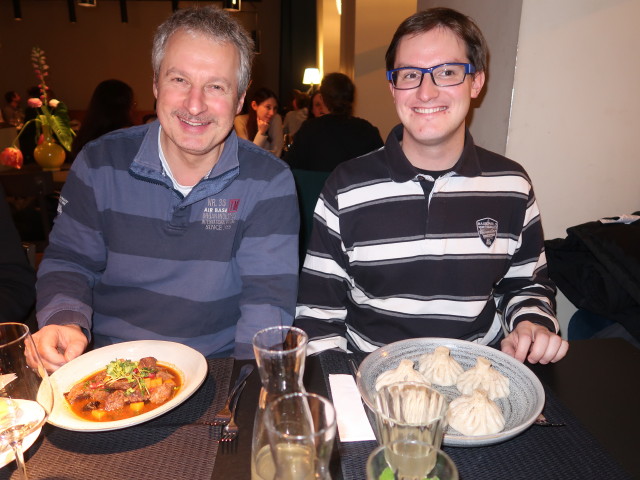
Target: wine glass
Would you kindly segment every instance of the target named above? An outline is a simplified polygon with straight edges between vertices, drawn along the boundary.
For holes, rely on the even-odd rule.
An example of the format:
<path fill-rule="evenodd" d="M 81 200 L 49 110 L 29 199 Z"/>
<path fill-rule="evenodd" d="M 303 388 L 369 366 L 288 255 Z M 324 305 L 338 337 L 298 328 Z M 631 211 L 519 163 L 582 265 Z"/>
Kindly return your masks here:
<path fill-rule="evenodd" d="M 53 395 L 48 376 L 38 354 L 27 326 L 19 323 L 1 323 L 0 328 L 0 453 L 12 450 L 24 480 L 28 480 L 23 453 L 22 442 L 24 438 L 41 428 L 51 411 L 53 404 Z"/>

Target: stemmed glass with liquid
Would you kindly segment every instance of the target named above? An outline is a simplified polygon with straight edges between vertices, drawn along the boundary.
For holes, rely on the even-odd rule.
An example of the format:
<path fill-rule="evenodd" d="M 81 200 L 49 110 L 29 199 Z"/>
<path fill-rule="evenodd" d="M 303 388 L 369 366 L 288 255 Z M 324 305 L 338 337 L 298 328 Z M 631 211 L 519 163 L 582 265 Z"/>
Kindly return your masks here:
<path fill-rule="evenodd" d="M 27 326 L 19 323 L 1 323 L 0 328 L 0 452 L 13 451 L 16 460 L 23 479 L 28 479 L 23 453 L 22 441 L 29 435 L 42 427 L 53 407 L 53 395 L 48 376 L 37 352 Z"/>

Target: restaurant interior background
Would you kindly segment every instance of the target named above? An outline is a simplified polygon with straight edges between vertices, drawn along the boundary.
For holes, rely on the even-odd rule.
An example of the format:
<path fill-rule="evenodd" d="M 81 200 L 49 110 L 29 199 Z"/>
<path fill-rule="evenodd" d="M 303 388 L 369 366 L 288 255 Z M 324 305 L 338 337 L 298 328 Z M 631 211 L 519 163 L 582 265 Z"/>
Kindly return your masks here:
<path fill-rule="evenodd" d="M 397 120 L 384 75 L 384 52 L 397 25 L 412 12 L 432 6 L 450 6 L 474 17 L 486 36 L 492 53 L 486 88 L 471 114 L 471 131 L 478 144 L 519 161 L 531 175 L 542 214 L 546 239 L 564 237 L 566 228 L 603 217 L 640 211 L 640 163 L 634 137 L 639 127 L 640 90 L 637 86 L 640 75 L 640 32 L 635 24 L 640 15 L 640 0 L 419 0 L 342 0 L 339 15 L 336 0 L 242 0 L 242 10 L 233 14 L 259 39 L 260 49 L 254 68 L 254 84 L 275 89 L 286 103 L 292 88 L 302 88 L 303 68 L 315 66 L 324 72 L 341 71 L 352 75 L 357 87 L 356 114 L 376 125 L 384 138 Z M 30 49 L 36 45 L 45 50 L 51 70 L 50 85 L 71 110 L 85 110 L 94 86 L 106 78 L 118 78 L 133 86 L 140 111 L 152 110 L 150 49 L 153 31 L 171 12 L 172 0 L 126 0 L 127 22 L 122 23 L 121 0 L 98 0 L 95 9 L 75 5 L 76 23 L 69 22 L 68 0 L 2 0 L 0 8 L 0 93 L 15 89 L 24 97 L 35 79 L 30 63 Z M 575 309 L 560 293 L 558 314 L 564 329 Z M 22 19 L 15 20 L 15 3 L 19 3 Z M 180 6 L 220 2 L 175 2 Z"/>

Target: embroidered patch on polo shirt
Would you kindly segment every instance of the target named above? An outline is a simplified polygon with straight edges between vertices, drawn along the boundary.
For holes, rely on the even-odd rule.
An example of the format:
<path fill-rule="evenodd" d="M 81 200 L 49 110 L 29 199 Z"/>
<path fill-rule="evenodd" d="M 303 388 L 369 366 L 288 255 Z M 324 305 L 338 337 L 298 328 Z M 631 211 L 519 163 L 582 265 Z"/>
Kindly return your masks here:
<path fill-rule="evenodd" d="M 496 239 L 498 230 L 498 223 L 496 220 L 489 218 L 484 218 L 476 221 L 476 226 L 478 234 L 485 246 L 490 247 Z"/>
<path fill-rule="evenodd" d="M 215 230 L 219 231 L 231 229 L 233 225 L 236 221 L 236 217 L 239 209 L 240 199 L 208 198 L 206 207 L 204 209 L 202 216 L 202 222 L 206 230 Z"/>

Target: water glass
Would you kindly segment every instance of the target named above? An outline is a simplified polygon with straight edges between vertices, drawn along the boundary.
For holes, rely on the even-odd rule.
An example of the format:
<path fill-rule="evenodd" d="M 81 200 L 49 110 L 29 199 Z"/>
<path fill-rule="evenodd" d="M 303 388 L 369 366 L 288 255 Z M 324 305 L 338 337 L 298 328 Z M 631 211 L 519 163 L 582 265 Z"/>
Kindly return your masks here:
<path fill-rule="evenodd" d="M 268 405 L 265 415 L 265 423 L 269 438 L 275 469 L 275 480 L 331 480 L 329 465 L 336 431 L 336 414 L 333 406 L 329 400 L 318 395 L 307 393 L 295 393 L 282 396 Z"/>
<path fill-rule="evenodd" d="M 252 480 L 274 480 L 275 470 L 268 436 L 264 422 L 264 415 L 267 405 L 274 401 L 279 397 L 286 394 L 305 391 L 302 383 L 308 338 L 303 330 L 289 326 L 275 326 L 258 331 L 253 338 L 253 347 L 262 385 L 255 417 L 252 443 L 251 474 Z"/>
<path fill-rule="evenodd" d="M 458 471 L 454 463 L 446 453 L 427 443 L 404 439 L 395 441 L 377 448 L 369 456 L 366 468 L 367 480 L 459 480 Z"/>
<path fill-rule="evenodd" d="M 447 424 L 446 415 L 448 408 L 448 403 L 442 394 L 426 385 L 418 382 L 399 382 L 383 387 L 377 392 L 375 412 L 379 443 L 384 445 L 400 439 L 411 440 L 431 444 L 436 448 L 440 448 Z"/>
<path fill-rule="evenodd" d="M 13 451 L 23 480 L 28 479 L 23 453 L 23 440 L 42 427 L 53 407 L 53 394 L 47 373 L 43 366 L 27 326 L 19 323 L 1 323 L 0 328 L 0 452 Z"/>

